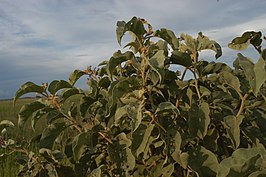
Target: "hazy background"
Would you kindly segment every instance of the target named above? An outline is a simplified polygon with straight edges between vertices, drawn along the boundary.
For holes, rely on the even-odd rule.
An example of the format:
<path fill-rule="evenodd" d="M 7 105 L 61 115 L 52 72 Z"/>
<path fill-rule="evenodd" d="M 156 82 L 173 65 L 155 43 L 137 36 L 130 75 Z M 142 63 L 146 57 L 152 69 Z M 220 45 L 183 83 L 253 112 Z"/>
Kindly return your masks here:
<path fill-rule="evenodd" d="M 262 31 L 266 35 L 266 0 L 218 0 L 175 0 L 74 0 L 0 0 L 0 99 L 12 98 L 20 85 L 28 81 L 32 81 L 40 84 L 43 82 L 50 82 L 55 79 L 67 79 L 69 74 L 76 69 L 85 69 L 89 65 L 97 66 L 100 61 L 109 59 L 113 52 L 122 48 L 117 43 L 115 34 L 116 24 L 117 20 L 123 20 L 128 21 L 134 16 L 144 18 L 152 24 L 154 29 L 163 28 L 168 28 L 174 31 L 177 36 L 181 33 L 187 33 L 195 37 L 199 31 L 220 43 L 223 48 L 223 55 L 220 60 L 231 65 L 238 51 L 234 51 L 227 48 L 227 44 L 235 37 L 248 30 Z M 247 54 L 256 60 L 258 56 L 253 52 Z M 86 86 L 80 82 L 81 87 L 86 88 Z"/>

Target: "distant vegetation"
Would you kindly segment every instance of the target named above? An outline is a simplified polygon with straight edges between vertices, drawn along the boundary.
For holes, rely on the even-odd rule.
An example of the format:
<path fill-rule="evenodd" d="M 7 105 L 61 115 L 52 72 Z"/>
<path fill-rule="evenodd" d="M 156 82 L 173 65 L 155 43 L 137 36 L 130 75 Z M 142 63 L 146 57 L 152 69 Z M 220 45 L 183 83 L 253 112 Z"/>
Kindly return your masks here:
<path fill-rule="evenodd" d="M 181 34 L 177 37 L 173 31 L 163 28 L 156 30 L 144 19 L 133 17 L 129 22 L 119 21 L 116 28 L 117 40 L 120 45 L 124 34 L 129 34 L 132 38 L 122 51 L 116 51 L 108 60 L 101 63 L 96 67 L 89 67 L 85 70 L 75 70 L 70 76 L 68 80 L 55 80 L 50 83 L 39 85 L 29 81 L 21 86 L 16 93 L 14 99 L 14 105 L 19 104 L 19 98 L 27 93 L 36 92 L 43 97 L 24 104 L 18 114 L 18 121 L 11 119 L 1 121 L 0 126 L 4 139 L 1 143 L 2 156 L 17 154 L 17 161 L 20 165 L 19 176 L 83 177 L 88 176 L 125 177 L 129 176 L 166 177 L 254 177 L 265 176 L 266 172 L 266 74 L 266 49 L 262 48 L 263 37 L 261 32 L 249 31 L 231 41 L 228 46 L 232 49 L 239 50 L 244 50 L 251 45 L 259 53 L 260 57 L 256 63 L 239 52 L 231 68 L 226 63 L 216 62 L 222 55 L 222 49 L 220 45 L 200 32 L 195 38 L 187 34 Z M 90 90 L 86 91 L 75 87 L 76 80 L 85 75 Z M 204 49 L 214 55 L 213 59 L 204 60 L 199 56 Z M 29 127 L 42 134 L 28 134 Z M 174 70 L 172 66 L 178 66 L 183 70 Z M 13 134 L 14 130 L 23 133 Z M 186 79 L 189 73 L 192 77 Z M 39 126 L 45 126 L 43 130 Z"/>

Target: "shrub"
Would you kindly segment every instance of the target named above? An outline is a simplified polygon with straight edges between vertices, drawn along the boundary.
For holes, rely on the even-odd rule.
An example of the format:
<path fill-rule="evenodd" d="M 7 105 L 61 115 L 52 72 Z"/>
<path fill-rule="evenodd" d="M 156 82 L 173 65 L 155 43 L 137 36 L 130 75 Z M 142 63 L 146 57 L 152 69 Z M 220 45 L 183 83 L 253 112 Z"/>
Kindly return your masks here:
<path fill-rule="evenodd" d="M 132 38 L 122 51 L 116 51 L 109 60 L 101 63 L 95 68 L 89 67 L 85 70 L 75 70 L 70 76 L 68 81 L 60 80 L 55 80 L 48 84 L 37 85 L 31 82 L 24 83 L 15 94 L 14 103 L 21 96 L 30 92 L 41 94 L 41 98 L 23 106 L 19 113 L 18 126 L 23 129 L 25 122 L 30 120 L 33 128 L 40 119 L 45 119 L 47 124 L 41 135 L 33 140 L 39 142 L 39 153 L 25 151 L 20 157 L 20 162 L 24 167 L 18 176 L 131 176 L 169 176 L 232 177 L 245 176 L 254 177 L 266 174 L 266 138 L 266 96 L 265 71 L 266 49 L 262 49 L 262 32 L 247 31 L 240 37 L 236 37 L 228 46 L 233 49 L 244 50 L 251 44 L 259 53 L 260 57 L 256 63 L 239 53 L 231 68 L 227 64 L 214 61 L 200 59 L 200 51 L 209 50 L 215 53 L 215 60 L 222 56 L 222 50 L 219 44 L 205 36 L 200 32 L 196 38 L 186 34 L 182 34 L 178 37 L 170 30 L 164 28 L 154 31 L 149 23 L 143 19 L 133 17 L 129 22 L 119 21 L 116 30 L 118 43 L 121 44 L 122 37 L 128 32 Z M 81 90 L 74 85 L 81 76 L 88 76 L 89 91 Z"/>

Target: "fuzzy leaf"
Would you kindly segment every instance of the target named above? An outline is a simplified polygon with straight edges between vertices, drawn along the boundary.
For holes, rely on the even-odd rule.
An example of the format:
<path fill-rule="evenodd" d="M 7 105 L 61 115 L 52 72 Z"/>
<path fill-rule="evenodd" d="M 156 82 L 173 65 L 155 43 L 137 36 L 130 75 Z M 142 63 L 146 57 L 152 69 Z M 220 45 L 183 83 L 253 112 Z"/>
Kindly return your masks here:
<path fill-rule="evenodd" d="M 154 127 L 154 124 L 149 124 L 146 129 L 144 134 L 142 134 L 141 138 L 141 142 L 136 151 L 136 154 L 135 154 L 137 158 L 141 153 L 143 153 L 148 143 L 149 138 Z M 134 142 L 135 141 L 140 141 L 138 140 L 133 137 L 133 144 Z M 138 131 L 138 128 L 135 132 L 136 136 L 139 132 Z"/>
<path fill-rule="evenodd" d="M 175 105 L 174 105 L 170 102 L 163 102 L 159 104 L 157 108 L 155 113 L 157 113 L 157 114 L 161 112 L 169 112 L 177 114 L 179 114 L 179 111 Z"/>
<path fill-rule="evenodd" d="M 23 105 L 19 112 L 18 117 L 18 125 L 20 128 L 24 127 L 25 122 L 27 121 L 30 116 L 32 116 L 32 114 L 36 111 L 45 107 L 46 105 L 38 101 L 36 101 Z"/>
<path fill-rule="evenodd" d="M 154 35 L 159 37 L 163 39 L 168 43 L 170 44 L 173 50 L 178 50 L 179 45 L 179 41 L 177 37 L 175 35 L 173 31 L 163 28 L 161 29 L 156 31 Z"/>
<path fill-rule="evenodd" d="M 235 76 L 231 73 L 226 71 L 222 71 L 220 74 L 220 76 L 222 80 L 222 82 L 223 82 L 231 87 L 237 91 L 240 92 L 240 82 L 238 78 L 238 77 Z"/>
<path fill-rule="evenodd" d="M 244 33 L 243 33 L 241 37 L 237 37 L 233 39 L 231 43 L 228 44 L 228 47 L 236 50 L 244 50 L 248 48 L 246 47 L 248 47 L 250 43 L 256 46 L 260 46 L 262 41 L 261 38 L 261 34 L 262 36 L 261 32 L 248 31 Z"/>
<path fill-rule="evenodd" d="M 265 83 L 266 79 L 266 72 L 265 65 L 266 61 L 261 57 L 260 58 L 256 64 L 255 63 L 254 69 L 255 81 L 255 85 L 253 89 L 253 92 L 256 97 L 262 85 Z"/>
<path fill-rule="evenodd" d="M 205 50 L 208 49 L 212 50 L 216 53 L 215 58 L 217 59 L 222 55 L 222 51 L 221 47 L 218 43 L 214 41 L 209 39 L 209 38 L 205 36 L 200 32 L 199 34 L 198 32 L 198 36 L 197 41 L 198 42 L 197 51 Z"/>
<path fill-rule="evenodd" d="M 110 77 L 111 77 L 116 67 L 122 63 L 128 60 L 132 60 L 130 59 L 134 58 L 134 54 L 132 52 L 128 51 L 124 53 L 121 53 L 121 51 L 118 51 L 113 54 L 113 55 L 110 59 L 107 65 L 107 72 Z"/>
<path fill-rule="evenodd" d="M 27 82 L 22 85 L 21 86 L 17 92 L 16 93 L 13 101 L 14 105 L 15 103 L 19 97 L 20 97 L 28 93 L 33 93 L 31 92 L 39 93 L 43 93 L 45 91 L 45 87 L 34 84 L 36 83 L 31 82 Z"/>
<path fill-rule="evenodd" d="M 241 54 L 239 52 L 237 60 L 240 66 L 244 71 L 246 77 L 249 82 L 250 87 L 252 88 L 252 91 L 256 97 L 258 93 L 260 89 L 260 88 L 264 83 L 266 78 L 265 77 L 266 73 L 265 68 L 265 62 L 262 57 L 259 60 L 255 65 L 251 62 L 249 58 L 245 57 Z"/>
<path fill-rule="evenodd" d="M 84 132 L 79 134 L 73 139 L 72 144 L 73 158 L 75 161 L 79 161 L 79 160 L 85 152 L 87 149 L 87 145 L 90 144 L 91 144 L 91 147 L 93 147 L 92 144 L 92 133 L 88 132 Z"/>
<path fill-rule="evenodd" d="M 40 118 L 45 115 L 54 110 L 56 109 L 49 107 L 44 107 L 40 109 L 39 109 L 32 114 L 31 123 L 32 129 L 35 130 L 36 125 Z"/>
<path fill-rule="evenodd" d="M 74 95 L 79 94 L 80 94 L 80 90 L 76 88 L 65 88 L 67 89 L 63 90 L 62 95 L 63 100 L 65 100 Z"/>
<path fill-rule="evenodd" d="M 5 128 L 10 127 L 14 127 L 15 126 L 14 123 L 9 120 L 2 120 L 0 123 L 0 132 Z"/>
<path fill-rule="evenodd" d="M 54 94 L 61 89 L 66 88 L 71 88 L 72 86 L 69 82 L 62 80 L 58 81 L 60 80 L 55 80 L 51 82 L 48 87 L 48 91 L 52 94 Z"/>
<path fill-rule="evenodd" d="M 173 65 L 174 64 L 178 64 L 186 67 L 190 67 L 192 64 L 192 60 L 189 54 L 187 53 L 182 52 L 177 50 L 174 50 L 172 53 L 171 57 L 170 58 L 170 59 Z"/>
<path fill-rule="evenodd" d="M 234 149 L 235 149 L 239 146 L 240 142 L 240 125 L 242 121 L 243 117 L 241 116 L 240 116 L 236 118 L 235 116 L 231 115 L 224 117 L 224 121 L 226 130 L 230 138 L 230 139 L 232 142 Z"/>
<path fill-rule="evenodd" d="M 125 28 L 126 22 L 124 21 L 118 21 L 117 24 L 116 32 L 117 40 L 119 44 L 120 46 L 121 44 L 121 40 L 125 32 Z"/>
<path fill-rule="evenodd" d="M 203 102 L 199 108 L 198 105 L 194 104 L 192 106 L 190 110 L 189 111 L 189 117 L 188 122 L 190 135 L 193 137 L 199 136 L 198 137 L 202 140 L 207 133 L 207 130 L 210 123 L 210 119 L 209 114 L 210 113 L 209 106 L 207 103 Z"/>
<path fill-rule="evenodd" d="M 142 108 L 145 106 L 138 102 L 132 102 L 128 105 L 127 109 L 127 113 L 128 115 L 132 120 L 132 131 L 134 132 L 139 126 L 143 118 Z"/>
<path fill-rule="evenodd" d="M 55 123 L 48 125 L 47 128 L 45 128 L 42 134 L 40 141 L 40 148 L 43 148 L 52 149 L 52 148 L 54 144 L 55 139 L 60 135 L 62 131 L 66 128 L 65 123 Z"/>
<path fill-rule="evenodd" d="M 73 86 L 80 77 L 86 74 L 84 71 L 79 70 L 75 70 L 75 71 L 71 73 L 69 77 L 68 82 Z"/>
<path fill-rule="evenodd" d="M 213 153 L 202 146 L 199 145 L 189 151 L 188 164 L 192 169 L 198 173 L 200 177 L 211 176 L 215 176 L 217 171 L 218 164 L 219 164 L 217 159 L 215 155 Z"/>
<path fill-rule="evenodd" d="M 263 156 L 265 156 L 265 151 L 264 149 L 256 148 L 250 148 L 246 149 L 242 148 L 240 148 L 233 152 L 232 156 L 225 159 L 221 161 L 222 162 L 218 165 L 217 176 L 218 177 L 242 177 L 252 173 L 253 172 L 259 171 L 262 167 L 264 159 Z"/>
<path fill-rule="evenodd" d="M 214 62 L 209 62 L 211 63 L 207 64 L 202 71 L 202 75 L 206 75 L 214 73 L 218 73 L 223 71 L 227 71 L 228 72 L 232 71 L 232 69 L 224 63 Z"/>

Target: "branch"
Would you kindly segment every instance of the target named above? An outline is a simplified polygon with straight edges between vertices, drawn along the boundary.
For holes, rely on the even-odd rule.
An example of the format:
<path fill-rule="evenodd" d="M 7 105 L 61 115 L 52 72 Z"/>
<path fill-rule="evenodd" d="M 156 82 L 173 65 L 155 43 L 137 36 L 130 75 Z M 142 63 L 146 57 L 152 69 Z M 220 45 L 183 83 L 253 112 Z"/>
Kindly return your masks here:
<path fill-rule="evenodd" d="M 98 132 L 99 136 L 100 135 L 107 141 L 111 144 L 113 144 L 113 142 L 101 132 Z"/>
<path fill-rule="evenodd" d="M 242 112 L 243 112 L 244 104 L 245 101 L 249 95 L 250 92 L 247 92 L 241 99 L 241 104 L 238 112 L 236 116 L 237 117 L 239 117 Z"/>

